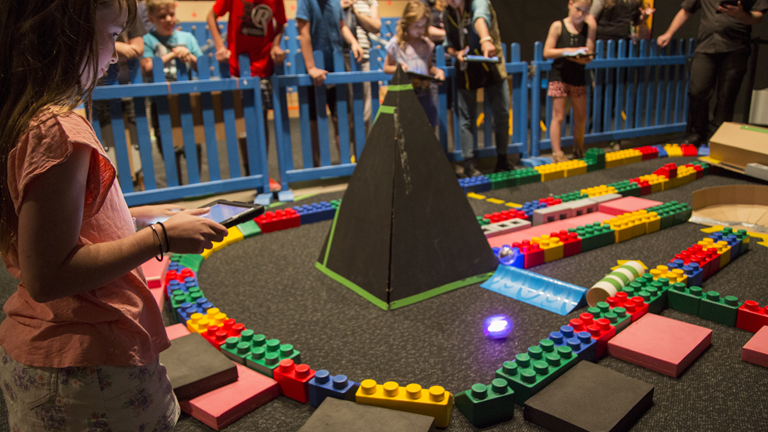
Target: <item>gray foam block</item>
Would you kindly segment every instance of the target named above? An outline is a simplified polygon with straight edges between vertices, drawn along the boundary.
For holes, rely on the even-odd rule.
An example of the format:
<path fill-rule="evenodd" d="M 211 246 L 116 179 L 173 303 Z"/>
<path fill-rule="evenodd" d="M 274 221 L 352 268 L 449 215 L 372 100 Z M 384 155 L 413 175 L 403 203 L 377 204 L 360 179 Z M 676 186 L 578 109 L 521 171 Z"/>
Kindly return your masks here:
<path fill-rule="evenodd" d="M 433 417 L 376 407 L 333 398 L 326 398 L 300 430 L 298 432 L 357 432 L 361 431 L 372 432 L 435 432 L 434 421 Z"/>

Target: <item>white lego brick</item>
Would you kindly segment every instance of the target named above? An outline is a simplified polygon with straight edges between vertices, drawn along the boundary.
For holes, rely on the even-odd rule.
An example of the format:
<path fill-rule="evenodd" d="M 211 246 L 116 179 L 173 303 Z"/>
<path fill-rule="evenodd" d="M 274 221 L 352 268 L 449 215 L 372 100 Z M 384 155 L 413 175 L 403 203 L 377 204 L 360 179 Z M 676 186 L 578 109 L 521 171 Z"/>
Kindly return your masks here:
<path fill-rule="evenodd" d="M 566 203 L 564 203 L 540 209 L 538 209 L 533 212 L 533 225 L 536 226 L 569 218 L 572 214 L 572 208 Z"/>
<path fill-rule="evenodd" d="M 617 193 L 612 193 L 614 194 L 607 194 L 599 196 L 591 197 L 589 199 L 594 201 L 599 204 L 605 202 L 613 200 L 622 198 L 623 196 L 622 195 Z"/>
<path fill-rule="evenodd" d="M 768 181 L 768 167 L 757 163 L 750 163 L 746 165 L 745 174 L 753 177 Z"/>
<path fill-rule="evenodd" d="M 599 204 L 592 199 L 586 198 L 588 199 L 583 199 L 572 201 L 565 203 L 569 205 L 572 209 L 572 213 L 571 217 L 575 217 L 599 211 L 598 210 Z"/>
<path fill-rule="evenodd" d="M 527 220 L 519 219 L 512 219 L 509 220 L 487 225 L 482 227 L 487 238 L 488 237 L 494 237 L 500 235 L 522 230 L 531 227 L 531 222 Z M 486 230 L 487 227 L 493 227 L 493 228 Z"/>

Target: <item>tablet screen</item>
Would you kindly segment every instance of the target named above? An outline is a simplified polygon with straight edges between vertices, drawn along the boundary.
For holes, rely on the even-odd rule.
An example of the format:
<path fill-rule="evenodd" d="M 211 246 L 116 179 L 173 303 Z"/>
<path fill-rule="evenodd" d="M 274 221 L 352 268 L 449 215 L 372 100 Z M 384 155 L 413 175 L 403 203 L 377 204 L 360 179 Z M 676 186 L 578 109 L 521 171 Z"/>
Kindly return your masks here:
<path fill-rule="evenodd" d="M 226 204 L 216 204 L 212 206 L 211 205 L 209 213 L 201 216 L 219 223 L 236 216 L 250 209 L 239 206 L 235 206 Z"/>

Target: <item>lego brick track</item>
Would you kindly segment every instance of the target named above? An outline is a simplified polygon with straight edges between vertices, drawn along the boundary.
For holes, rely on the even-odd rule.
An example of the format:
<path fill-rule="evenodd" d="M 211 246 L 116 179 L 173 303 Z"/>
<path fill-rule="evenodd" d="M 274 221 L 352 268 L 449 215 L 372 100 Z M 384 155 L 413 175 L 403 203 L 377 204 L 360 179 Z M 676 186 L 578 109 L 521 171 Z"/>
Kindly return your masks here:
<path fill-rule="evenodd" d="M 333 374 L 345 374 L 357 382 L 370 377 L 381 383 L 392 380 L 404 385 L 413 382 L 426 386 L 441 385 L 454 394 L 467 389 L 476 382 L 489 383 L 502 362 L 532 346 L 584 310 L 562 317 L 472 285 L 396 311 L 384 312 L 315 269 L 313 265 L 332 222 L 328 221 L 245 240 L 212 255 L 201 267 L 200 286 L 215 305 L 251 329 L 292 344 L 302 352 L 302 359 L 314 369 L 327 369 Z M 742 347 L 753 334 L 667 309 L 663 316 L 714 329 L 712 345 L 678 380 L 607 356 L 599 364 L 655 386 L 655 404 L 632 429 L 638 431 L 695 430 L 700 431 L 733 430 L 745 431 L 765 429 L 759 413 L 768 411 L 768 396 L 759 384 L 768 378 L 768 370 L 740 361 Z M 588 288 L 621 259 L 638 259 L 650 266 L 668 261 L 674 254 L 704 237 L 700 226 L 686 223 L 649 235 L 536 267 L 534 271 Z M 489 192 L 485 195 L 518 203 L 650 173 L 665 162 L 685 162 L 689 157 L 648 161 L 571 178 Z M 752 244 L 751 250 L 705 282 L 704 288 L 764 303 L 768 302 L 768 248 Z M 309 406 L 281 396 L 228 427 L 227 431 L 297 431 L 315 410 Z M 712 175 L 673 190 L 649 195 L 652 200 L 691 202 L 691 191 L 710 186 L 745 183 L 736 179 Z M 482 321 L 493 313 L 505 313 L 514 319 L 515 330 L 506 341 L 485 340 L 481 331 Z M 494 431 L 543 430 L 523 420 L 522 408 L 516 408 L 514 420 L 482 430 Z M 211 429 L 184 413 L 174 431 L 207 431 Z M 0 301 L 4 301 L 15 290 L 16 282 L 7 272 L 0 272 Z M 476 430 L 457 409 L 453 410 L 449 431 Z M 477 215 L 506 207 L 470 199 Z M 342 193 L 312 197 L 308 202 L 340 198 Z M 5 417 L 5 404 L 0 402 L 0 418 Z M 8 429 L 3 421 L 0 432 Z"/>

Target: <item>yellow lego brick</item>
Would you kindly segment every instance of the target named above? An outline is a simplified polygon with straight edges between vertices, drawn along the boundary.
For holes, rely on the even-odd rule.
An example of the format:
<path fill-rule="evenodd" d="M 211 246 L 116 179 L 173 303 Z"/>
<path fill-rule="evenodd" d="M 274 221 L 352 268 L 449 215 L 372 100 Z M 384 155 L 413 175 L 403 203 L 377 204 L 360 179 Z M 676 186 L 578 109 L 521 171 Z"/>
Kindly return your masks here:
<path fill-rule="evenodd" d="M 652 276 L 653 274 L 653 279 L 656 280 L 660 278 L 661 277 L 665 277 L 663 276 L 670 272 L 669 271 L 668 267 L 663 265 L 658 265 L 655 269 L 651 269 L 649 272 Z"/>
<path fill-rule="evenodd" d="M 490 199 L 486 199 L 486 203 L 487 202 L 494 204 L 505 204 L 505 201 L 503 200 L 492 198 L 488 198 Z"/>
<path fill-rule="evenodd" d="M 198 332 L 196 333 L 202 334 L 206 332 L 208 327 L 211 325 L 210 322 L 206 316 L 200 313 L 194 313 L 186 323 L 188 330 L 193 333 Z"/>
<path fill-rule="evenodd" d="M 481 195 L 471 192 L 467 194 L 467 197 L 477 199 L 482 200 L 486 199 L 486 196 Z"/>
<path fill-rule="evenodd" d="M 375 380 L 367 379 L 362 382 L 356 393 L 356 403 L 364 404 L 429 416 L 435 418 L 435 427 L 444 428 L 448 427 L 453 405 L 453 395 L 440 386 L 433 386 L 426 390 L 417 384 L 410 384 L 403 388 L 393 380 L 382 385 L 378 385 Z"/>
<path fill-rule="evenodd" d="M 718 252 L 720 255 L 720 268 L 725 267 L 730 261 L 731 249 L 725 241 L 720 241 L 717 243 L 718 247 Z"/>
<path fill-rule="evenodd" d="M 209 322 L 208 326 L 217 326 L 221 327 L 228 318 L 226 314 L 221 312 L 218 308 L 211 308 L 206 311 L 206 317 Z"/>
<path fill-rule="evenodd" d="M 209 256 L 213 253 L 213 249 L 206 249 L 199 255 L 203 256 L 204 259 L 207 260 Z"/>
<path fill-rule="evenodd" d="M 623 159 L 614 159 L 609 161 L 606 156 L 606 169 L 612 168 L 623 165 Z"/>
<path fill-rule="evenodd" d="M 564 246 L 562 242 L 556 237 L 551 237 L 548 235 L 542 235 L 539 239 L 538 243 L 540 247 L 544 250 L 544 261 L 549 262 L 557 260 L 563 258 L 564 250 Z"/>
<path fill-rule="evenodd" d="M 609 224 L 615 233 L 615 242 L 617 243 L 625 241 L 632 239 L 634 234 L 635 230 L 634 226 L 630 224 L 625 221 L 619 221 Z"/>
<path fill-rule="evenodd" d="M 667 153 L 668 157 L 681 157 L 683 156 L 682 149 L 676 144 L 667 144 L 663 147 Z"/>
<path fill-rule="evenodd" d="M 511 202 L 507 202 L 505 205 L 509 207 L 518 208 L 522 208 L 522 205 L 520 204 L 515 203 Z"/>
<path fill-rule="evenodd" d="M 212 253 L 217 252 L 229 245 L 226 242 L 226 236 L 225 239 L 220 242 L 212 242 L 212 250 L 211 248 Z"/>
<path fill-rule="evenodd" d="M 593 187 L 585 189 L 581 189 L 580 191 L 582 195 L 586 194 L 590 197 L 600 196 L 612 193 L 616 193 L 616 189 L 613 187 L 609 187 L 605 185 L 600 185 L 602 186 Z"/>
<path fill-rule="evenodd" d="M 651 212 L 643 218 L 643 220 L 646 226 L 646 233 L 649 234 L 660 230 L 660 219 L 656 212 Z"/>
<path fill-rule="evenodd" d="M 587 172 L 587 168 L 586 164 L 584 165 L 566 169 L 565 173 L 565 177 L 572 177 L 578 175 L 586 174 Z"/>
<path fill-rule="evenodd" d="M 228 228 L 228 234 L 223 241 L 227 246 L 228 246 L 237 242 L 244 240 L 244 236 L 241 231 L 236 226 Z"/>
<path fill-rule="evenodd" d="M 651 189 L 651 193 L 654 193 L 662 191 L 662 183 L 659 181 L 657 181 L 653 183 L 650 183 Z"/>
<path fill-rule="evenodd" d="M 564 178 L 565 176 L 565 171 L 561 170 L 556 170 L 558 171 L 541 172 L 541 180 L 542 182 L 557 179 Z"/>

